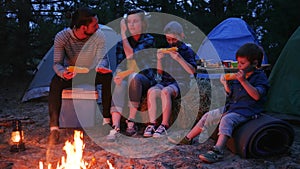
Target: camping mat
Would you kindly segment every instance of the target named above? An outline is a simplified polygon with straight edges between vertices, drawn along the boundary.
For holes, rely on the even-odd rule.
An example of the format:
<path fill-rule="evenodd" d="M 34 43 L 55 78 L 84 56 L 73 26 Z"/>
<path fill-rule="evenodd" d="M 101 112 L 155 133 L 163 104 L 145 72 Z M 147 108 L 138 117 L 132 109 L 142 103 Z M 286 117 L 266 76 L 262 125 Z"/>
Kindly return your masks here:
<path fill-rule="evenodd" d="M 294 138 L 294 131 L 292 127 L 288 123 L 284 121 L 270 116 L 263 113 L 258 119 L 251 120 L 235 129 L 232 136 L 233 136 L 227 143 L 227 147 L 234 153 L 239 154 L 242 158 L 252 157 L 256 157 L 254 158 L 276 155 L 287 152 L 289 148 L 293 142 Z"/>

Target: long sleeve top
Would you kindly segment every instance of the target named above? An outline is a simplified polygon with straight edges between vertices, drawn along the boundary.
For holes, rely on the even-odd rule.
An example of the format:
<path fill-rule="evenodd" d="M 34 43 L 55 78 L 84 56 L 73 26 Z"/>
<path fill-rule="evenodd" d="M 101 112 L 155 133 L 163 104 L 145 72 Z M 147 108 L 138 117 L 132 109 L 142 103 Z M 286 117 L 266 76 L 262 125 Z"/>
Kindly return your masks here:
<path fill-rule="evenodd" d="M 53 68 L 57 75 L 63 78 L 63 73 L 66 67 L 71 66 L 79 66 L 89 68 L 90 70 L 99 67 L 109 67 L 109 62 L 106 53 L 105 39 L 104 34 L 99 28 L 90 38 L 84 40 L 80 40 L 76 38 L 73 32 L 70 28 L 66 28 L 56 34 L 54 42 L 54 63 Z"/>
<path fill-rule="evenodd" d="M 246 91 L 242 86 L 238 80 L 233 80 L 230 85 L 231 92 L 229 93 L 225 107 L 225 111 L 230 112 L 234 112 L 242 115 L 246 117 L 250 117 L 260 113 L 264 110 L 264 104 L 266 100 L 267 90 L 268 92 L 269 87 L 269 83 L 267 77 L 263 71 L 261 70 L 255 70 L 254 73 L 247 78 L 248 82 L 254 87 L 255 87 L 260 95 L 260 99 L 257 101 L 252 98 Z"/>
<path fill-rule="evenodd" d="M 137 60 L 144 62 L 143 63 L 139 63 L 138 62 L 139 66 L 145 64 L 147 65 L 148 63 L 142 61 L 145 60 L 149 60 L 146 58 L 153 57 L 148 55 L 146 56 L 145 56 L 147 53 L 143 53 L 143 52 L 144 49 L 150 48 L 154 48 L 154 37 L 149 34 L 141 34 L 141 36 L 138 41 L 135 41 L 132 37 L 128 37 L 128 41 L 133 49 L 134 55 L 134 59 L 137 59 L 137 56 L 142 57 Z M 123 46 L 122 41 L 117 42 L 116 53 L 117 68 L 119 71 L 123 71 L 127 69 L 128 69 L 127 66 L 126 61 L 127 63 L 126 57 Z M 142 53 L 144 54 L 143 55 L 143 56 L 139 55 L 138 53 Z"/>

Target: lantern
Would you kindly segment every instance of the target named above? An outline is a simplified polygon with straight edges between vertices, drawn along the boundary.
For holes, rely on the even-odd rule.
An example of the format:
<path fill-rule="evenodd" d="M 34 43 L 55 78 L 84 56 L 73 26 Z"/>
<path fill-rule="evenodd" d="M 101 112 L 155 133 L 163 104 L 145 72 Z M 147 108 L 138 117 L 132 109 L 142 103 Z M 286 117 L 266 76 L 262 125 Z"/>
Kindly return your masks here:
<path fill-rule="evenodd" d="M 13 129 L 11 135 L 11 147 L 10 151 L 13 152 L 17 152 L 24 151 L 25 149 L 25 145 L 23 141 L 24 141 L 24 133 L 22 129 L 22 126 L 20 120 L 14 120 L 13 123 Z"/>

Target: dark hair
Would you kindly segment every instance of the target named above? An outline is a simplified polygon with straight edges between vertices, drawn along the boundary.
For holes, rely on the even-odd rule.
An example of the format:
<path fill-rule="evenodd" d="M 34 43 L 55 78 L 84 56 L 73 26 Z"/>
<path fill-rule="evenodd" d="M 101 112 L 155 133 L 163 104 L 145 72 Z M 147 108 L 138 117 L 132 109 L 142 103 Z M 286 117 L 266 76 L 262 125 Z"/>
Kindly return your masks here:
<path fill-rule="evenodd" d="M 131 9 L 133 10 L 129 10 L 126 14 L 125 13 L 123 17 L 126 21 L 126 25 L 127 23 L 127 19 L 129 15 L 134 14 L 139 14 L 140 17 L 143 24 L 143 26 L 142 31 L 145 32 L 148 26 L 148 18 L 150 15 L 145 11 L 141 9 Z"/>
<path fill-rule="evenodd" d="M 261 47 L 254 43 L 247 43 L 240 47 L 236 53 L 236 60 L 239 57 L 247 58 L 251 65 L 255 65 L 256 67 L 260 67 L 262 62 L 263 56 L 263 51 Z"/>
<path fill-rule="evenodd" d="M 75 11 L 72 15 L 70 27 L 71 29 L 76 28 L 81 28 L 79 27 L 83 25 L 87 26 L 92 22 L 92 18 L 96 16 L 96 12 L 95 14 L 91 9 L 84 7 L 82 8 L 80 8 Z"/>

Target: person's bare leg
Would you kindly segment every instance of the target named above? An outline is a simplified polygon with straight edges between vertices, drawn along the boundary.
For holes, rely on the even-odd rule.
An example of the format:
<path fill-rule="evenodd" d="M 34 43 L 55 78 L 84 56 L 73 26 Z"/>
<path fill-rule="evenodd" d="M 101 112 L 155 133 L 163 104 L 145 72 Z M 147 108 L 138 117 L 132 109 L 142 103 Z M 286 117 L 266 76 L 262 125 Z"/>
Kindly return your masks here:
<path fill-rule="evenodd" d="M 162 107 L 162 112 L 163 116 L 162 120 L 162 124 L 168 127 L 169 127 L 169 123 L 172 112 L 172 94 L 174 93 L 174 89 L 170 87 L 167 87 L 163 89 L 161 93 Z"/>
<path fill-rule="evenodd" d="M 120 126 L 121 114 L 118 112 L 113 112 L 111 113 L 112 115 L 112 126 L 114 126 L 116 128 L 120 128 Z"/>
<path fill-rule="evenodd" d="M 135 107 L 130 107 L 130 110 L 128 119 L 135 119 L 137 111 L 137 108 Z"/>
<path fill-rule="evenodd" d="M 229 138 L 229 137 L 223 134 L 220 134 L 218 137 L 215 147 L 219 150 L 223 150 Z"/>
<path fill-rule="evenodd" d="M 138 103 L 134 104 L 136 105 L 130 104 L 132 105 L 128 108 L 130 109 L 129 111 L 129 115 L 127 121 L 126 120 L 127 126 L 126 131 L 126 135 L 131 136 L 135 135 L 137 132 L 137 128 L 135 124 L 135 119 L 138 109 Z"/>
<path fill-rule="evenodd" d="M 157 105 L 156 101 L 158 97 L 159 98 L 161 91 L 161 89 L 157 88 L 150 88 L 147 95 L 147 99 L 148 111 L 149 119 L 150 123 L 154 124 L 156 123 L 156 119 Z"/>
<path fill-rule="evenodd" d="M 194 126 L 190 132 L 185 136 L 190 140 L 194 138 L 199 135 L 202 131 L 202 127 L 201 129 L 200 127 L 196 125 L 197 126 Z"/>
<path fill-rule="evenodd" d="M 166 88 L 164 88 L 161 93 L 162 107 L 162 115 L 163 113 L 162 120 L 162 124 L 166 126 L 169 126 L 169 121 L 171 114 L 172 103 L 171 92 Z"/>

